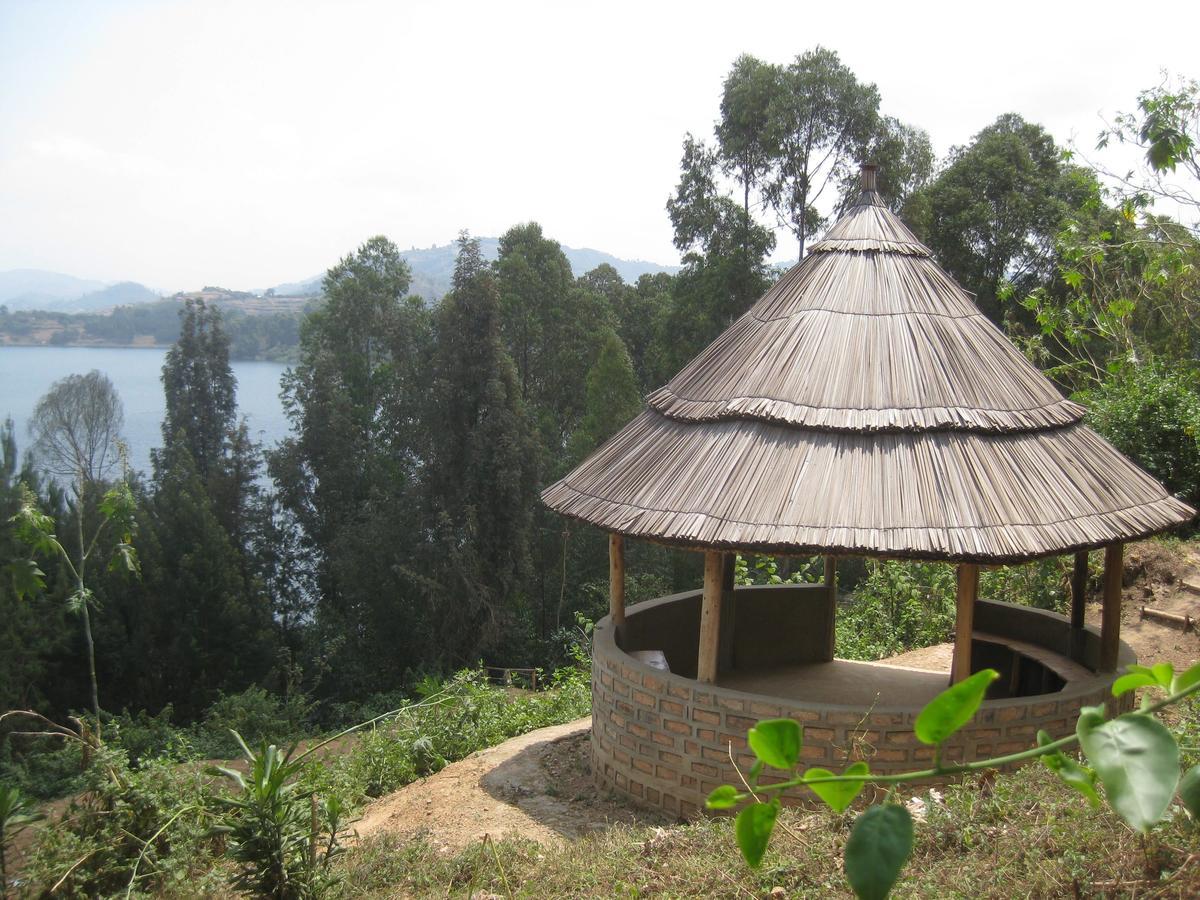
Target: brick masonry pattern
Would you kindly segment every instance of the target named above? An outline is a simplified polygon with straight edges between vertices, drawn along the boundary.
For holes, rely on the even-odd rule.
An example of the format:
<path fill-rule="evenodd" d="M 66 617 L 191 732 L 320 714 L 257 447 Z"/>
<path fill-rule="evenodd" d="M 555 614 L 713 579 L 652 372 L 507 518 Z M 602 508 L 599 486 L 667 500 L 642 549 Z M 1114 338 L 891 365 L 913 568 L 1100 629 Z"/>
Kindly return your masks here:
<path fill-rule="evenodd" d="M 706 796 L 721 783 L 738 783 L 730 753 L 744 772 L 755 762 L 746 742 L 746 731 L 762 718 L 791 717 L 805 728 L 801 763 L 838 771 L 851 759 L 868 758 L 873 773 L 886 774 L 929 766 L 933 749 L 920 743 L 912 732 L 919 709 L 869 711 L 830 704 L 805 704 L 725 690 L 644 666 L 617 649 L 609 629 L 599 629 L 594 647 L 592 687 L 593 719 L 591 750 L 593 773 L 599 784 L 631 799 L 635 803 L 688 819 L 702 813 Z M 1057 738 L 1072 734 L 1081 705 L 1103 704 L 1109 697 L 1110 678 L 1100 677 L 1071 685 L 1057 694 L 985 702 L 978 715 L 943 747 L 943 761 L 961 762 L 1026 750 L 1034 745 L 1039 728 Z M 784 795 L 784 803 L 810 802 L 811 793 L 796 791 Z"/>

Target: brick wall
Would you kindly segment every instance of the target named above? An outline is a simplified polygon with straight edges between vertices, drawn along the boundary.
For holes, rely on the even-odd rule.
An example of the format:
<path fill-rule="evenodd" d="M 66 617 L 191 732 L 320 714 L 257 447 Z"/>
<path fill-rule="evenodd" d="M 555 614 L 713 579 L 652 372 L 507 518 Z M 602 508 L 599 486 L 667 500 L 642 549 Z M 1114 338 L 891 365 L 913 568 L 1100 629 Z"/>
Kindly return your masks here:
<path fill-rule="evenodd" d="M 686 818 L 702 812 L 705 797 L 720 783 L 739 783 L 730 761 L 730 747 L 739 767 L 746 771 L 755 761 L 746 744 L 746 731 L 762 718 L 791 717 L 804 727 L 802 762 L 839 771 L 849 758 L 867 758 L 874 773 L 893 773 L 929 765 L 933 749 L 918 742 L 911 728 L 920 709 L 878 709 L 867 714 L 850 706 L 782 701 L 719 688 L 650 668 L 632 659 L 617 647 L 607 618 L 596 626 L 593 649 L 593 728 L 591 744 L 593 771 L 599 783 L 629 797 L 636 803 Z M 1057 738 L 1073 733 L 1079 708 L 1105 702 L 1111 678 L 1099 677 L 1069 684 L 1062 693 L 985 702 L 975 719 L 942 748 L 944 761 L 957 762 L 1020 751 L 1033 746 L 1040 728 Z M 799 792 L 784 801 L 811 800 L 809 792 Z"/>

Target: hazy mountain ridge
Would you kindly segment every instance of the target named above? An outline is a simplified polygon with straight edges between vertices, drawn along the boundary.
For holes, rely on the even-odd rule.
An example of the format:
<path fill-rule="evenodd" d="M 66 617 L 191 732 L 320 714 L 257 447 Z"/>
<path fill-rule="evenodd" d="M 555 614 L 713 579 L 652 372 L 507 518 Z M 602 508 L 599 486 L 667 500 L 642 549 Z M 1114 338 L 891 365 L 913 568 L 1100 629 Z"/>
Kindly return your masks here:
<path fill-rule="evenodd" d="M 150 302 L 160 299 L 159 293 L 137 282 L 127 281 L 109 283 L 41 270 L 19 269 L 0 272 L 0 304 L 14 310 L 39 309 L 66 312 L 96 312 L 122 305 Z"/>
<path fill-rule="evenodd" d="M 104 289 L 107 285 L 102 281 L 82 279 L 64 274 L 34 269 L 17 269 L 0 272 L 0 303 L 14 309 L 33 308 L 37 306 L 75 300 L 89 293 Z"/>
<path fill-rule="evenodd" d="M 132 281 L 109 283 L 36 269 L 19 269 L 0 272 L 0 303 L 12 311 L 37 309 L 55 312 L 101 312 L 117 307 L 155 302 L 167 295 Z M 401 252 L 412 269 L 412 292 L 432 303 L 449 291 L 457 252 L 455 242 L 426 248 L 413 248 Z M 673 273 L 681 268 L 639 260 L 626 260 L 600 250 L 561 246 L 577 278 L 602 264 L 612 265 L 626 282 L 633 284 L 642 274 Z M 198 291 L 174 293 L 179 298 L 215 291 L 244 299 L 255 296 L 304 298 L 319 295 L 324 273 L 304 280 L 277 284 L 269 289 L 250 292 L 208 288 Z M 496 260 L 499 252 L 499 238 L 480 238 L 481 250 L 485 259 Z"/>
<path fill-rule="evenodd" d="M 449 291 L 457 252 L 457 244 L 450 243 L 426 248 L 412 248 L 400 252 L 411 268 L 413 276 L 412 292 L 430 301 L 435 301 Z M 672 273 L 679 271 L 680 266 L 664 265 L 642 260 L 627 260 L 602 251 L 589 248 L 574 248 L 563 245 L 562 249 L 576 277 L 580 276 L 602 264 L 612 265 L 626 282 L 632 284 L 643 274 Z M 302 281 L 280 284 L 271 289 L 279 296 L 310 296 L 320 292 L 323 274 Z M 479 238 L 483 258 L 495 261 L 499 252 L 499 238 Z"/>

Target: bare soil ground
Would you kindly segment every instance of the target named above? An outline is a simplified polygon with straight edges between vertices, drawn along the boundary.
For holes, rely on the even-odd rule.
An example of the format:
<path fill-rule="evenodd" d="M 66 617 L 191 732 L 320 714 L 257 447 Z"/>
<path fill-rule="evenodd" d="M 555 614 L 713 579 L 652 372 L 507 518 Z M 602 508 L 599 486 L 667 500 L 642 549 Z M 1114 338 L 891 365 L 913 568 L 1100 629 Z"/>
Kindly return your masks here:
<path fill-rule="evenodd" d="M 423 837 L 442 852 L 457 852 L 489 835 L 496 838 L 509 834 L 547 844 L 606 829 L 615 823 L 664 822 L 663 818 L 631 809 L 598 789 L 592 780 L 587 749 L 592 719 L 588 717 L 567 724 L 540 729 L 515 738 L 451 764 L 434 775 L 408 785 L 370 805 L 355 827 L 359 840 L 384 832 L 410 837 Z"/>

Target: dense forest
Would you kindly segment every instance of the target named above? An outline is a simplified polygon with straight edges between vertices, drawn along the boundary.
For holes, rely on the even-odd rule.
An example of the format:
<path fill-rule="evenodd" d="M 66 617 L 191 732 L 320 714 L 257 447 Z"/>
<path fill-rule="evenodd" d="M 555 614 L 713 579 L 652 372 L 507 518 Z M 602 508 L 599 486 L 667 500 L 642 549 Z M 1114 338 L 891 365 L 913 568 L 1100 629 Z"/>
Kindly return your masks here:
<path fill-rule="evenodd" d="M 1200 387 L 1197 380 L 1200 238 L 1187 216 L 1197 217 L 1199 90 L 1194 82 L 1165 81 L 1140 95 L 1132 112 L 1116 118 L 1100 143 L 1136 145 L 1148 160 L 1144 169 L 1119 178 L 1015 113 L 1005 113 L 939 160 L 925 131 L 886 115 L 876 86 L 862 82 L 830 51 L 818 48 L 780 66 L 743 55 L 728 72 L 713 136 L 685 138 L 679 181 L 666 203 L 684 268 L 627 283 L 608 265 L 575 277 L 559 244 L 530 221 L 504 233 L 495 262 L 484 261 L 477 240 L 462 234 L 450 292 L 432 305 L 412 293 L 412 274 L 390 239 L 372 236 L 326 273 L 319 302 L 296 322 L 294 363 L 280 387 L 293 435 L 269 453 L 254 445 L 240 421 L 229 361 L 255 317 L 229 318 L 201 300 L 146 312 L 162 319 L 154 331 L 179 335 L 162 369 L 167 415 L 148 479 L 126 476 L 119 450 L 121 402 L 100 372 L 61 380 L 38 405 L 30 435 L 0 434 L 0 708 L 33 709 L 53 719 L 83 713 L 105 722 L 159 721 L 185 727 L 256 704 L 316 731 L 377 707 L 378 696 L 412 694 L 423 679 L 480 663 L 555 668 L 564 664 L 577 622 L 602 616 L 608 599 L 605 535 L 548 513 L 537 495 L 636 414 L 642 400 L 752 305 L 781 273 L 768 264 L 780 225 L 799 251 L 856 195 L 859 162 L 878 163 L 883 195 L 980 305 L 1062 388 L 1089 406 L 1092 425 L 1191 504 L 1200 499 Z M 629 547 L 630 602 L 698 583 L 698 555 L 635 542 Z M 887 617 L 847 616 L 866 656 L 940 639 L 910 609 Z M 804 561 L 756 561 L 741 567 L 744 579 L 806 578 Z M 27 745 L 4 742 L 0 767 L 35 789 Z M 906 573 L 923 592 L 953 590 L 935 565 Z M 891 576 L 877 565 L 851 576 L 869 585 Z M 881 632 L 914 629 L 899 644 Z"/>

